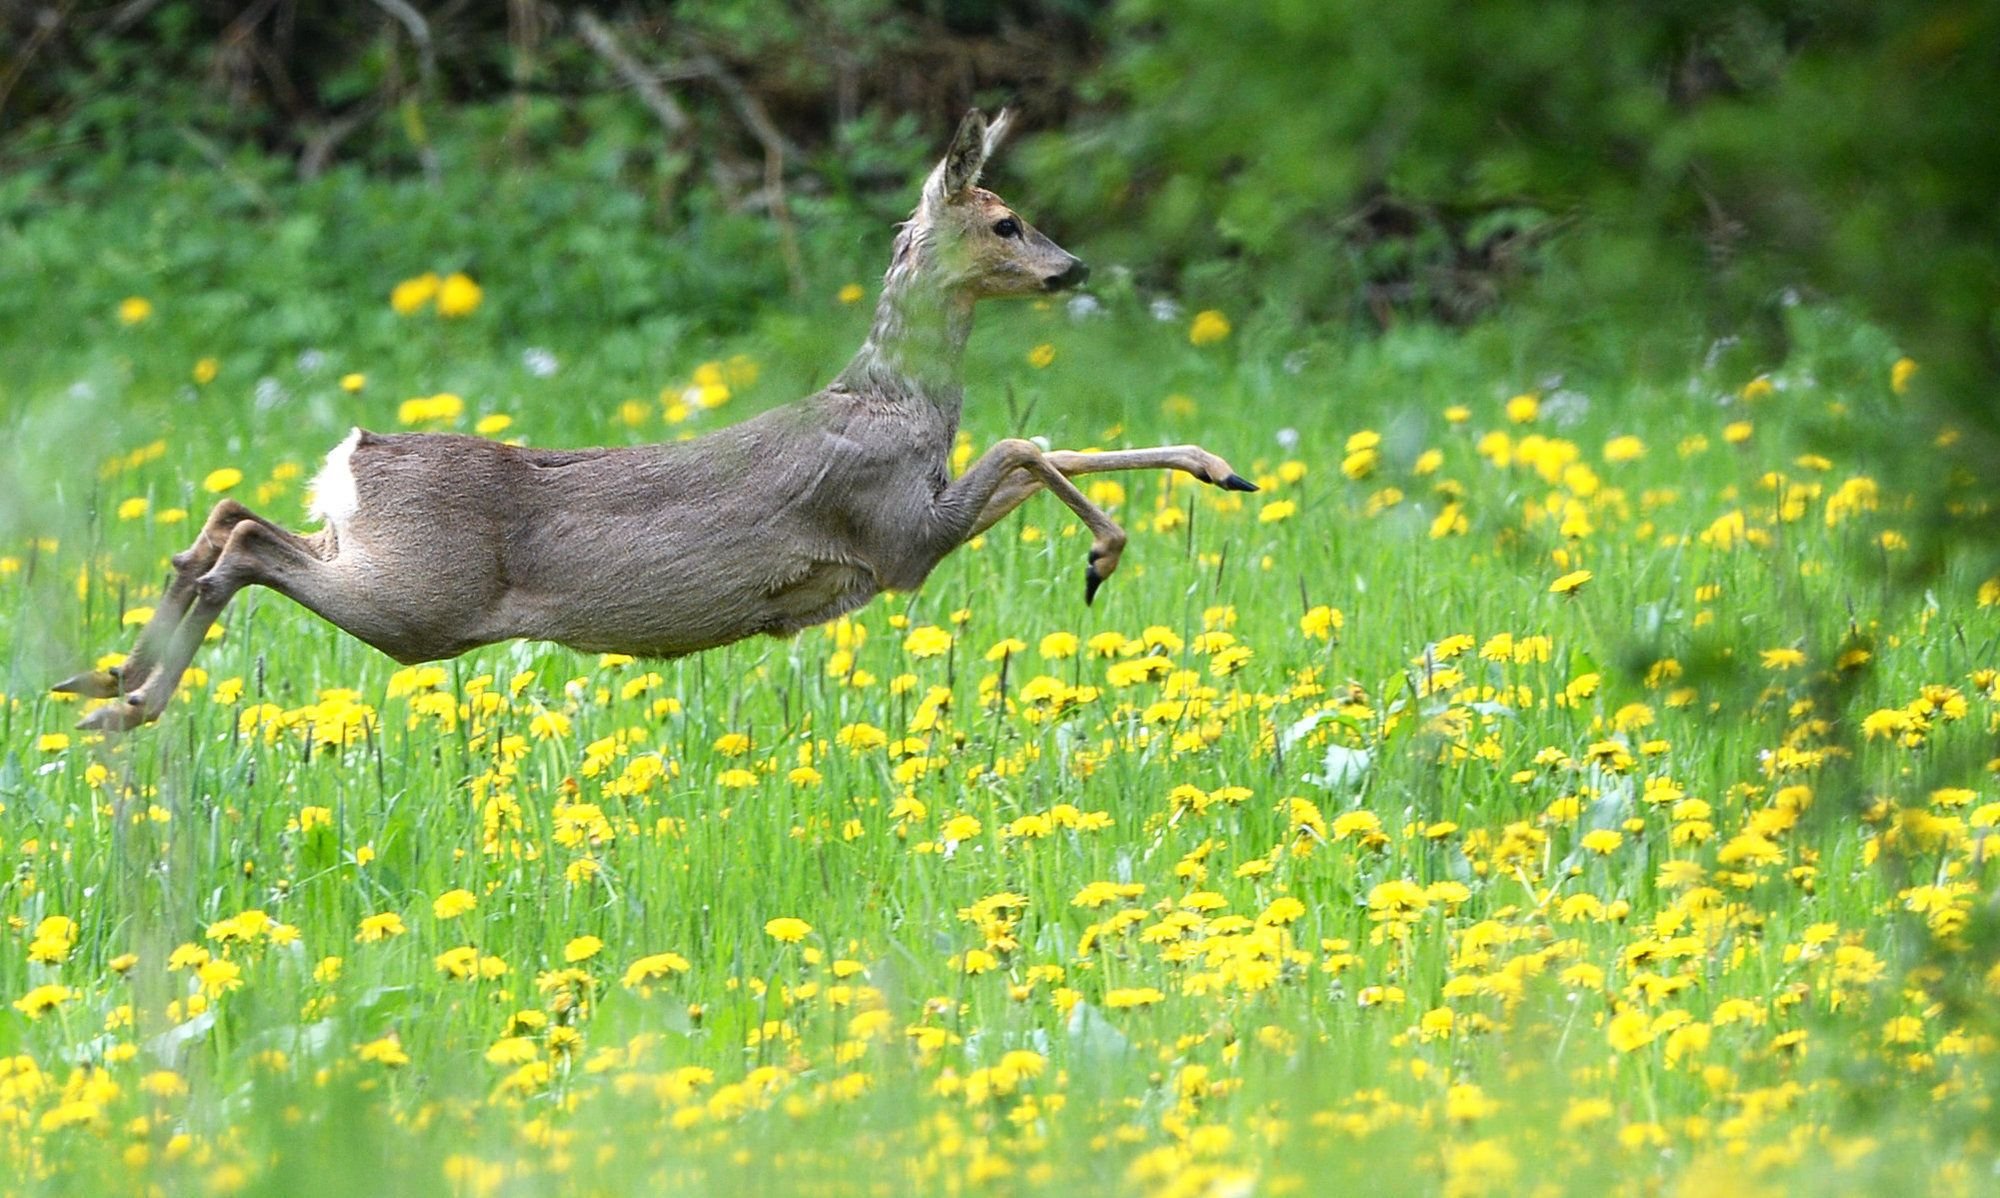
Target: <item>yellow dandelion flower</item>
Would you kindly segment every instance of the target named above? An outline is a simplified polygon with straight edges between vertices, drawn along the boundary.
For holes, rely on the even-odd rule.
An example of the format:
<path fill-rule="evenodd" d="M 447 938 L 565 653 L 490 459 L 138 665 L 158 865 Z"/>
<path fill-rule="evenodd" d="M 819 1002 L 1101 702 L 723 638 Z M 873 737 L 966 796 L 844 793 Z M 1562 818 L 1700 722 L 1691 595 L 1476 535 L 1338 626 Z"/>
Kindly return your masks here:
<path fill-rule="evenodd" d="M 688 972 L 691 966 L 688 960 L 679 954 L 668 952 L 649 955 L 635 960 L 628 968 L 623 977 L 622 983 L 625 987 L 634 989 L 642 987 L 649 982 L 662 979 L 671 974 Z"/>
<path fill-rule="evenodd" d="M 59 984 L 50 983 L 34 987 L 11 1005 L 30 1018 L 35 1019 L 65 1003 L 74 1001 L 81 996 L 81 992 L 73 988 Z"/>
<path fill-rule="evenodd" d="M 1608 855 L 1617 849 L 1623 842 L 1623 836 L 1616 830 L 1600 828 L 1587 833 L 1579 841 L 1582 848 L 1600 855 Z"/>
<path fill-rule="evenodd" d="M 361 921 L 355 940 L 361 943 L 378 942 L 405 934 L 407 929 L 399 914 L 392 912 L 369 915 Z"/>
<path fill-rule="evenodd" d="M 1218 310 L 1210 309 L 1195 314 L 1187 335 L 1191 344 L 1198 347 L 1221 342 L 1231 334 L 1232 326 L 1226 316 Z"/>
<path fill-rule="evenodd" d="M 463 273 L 453 273 L 442 281 L 437 298 L 437 307 L 440 315 L 447 318 L 455 318 L 468 315 L 477 310 L 483 300 L 483 292 L 479 285 Z"/>
<path fill-rule="evenodd" d="M 798 943 L 813 932 L 811 925 L 800 919 L 793 917 L 778 917 L 767 921 L 764 928 L 767 935 L 783 943 Z"/>
<path fill-rule="evenodd" d="M 1104 997 L 1104 1005 L 1110 1009 L 1124 1009 L 1154 1005 L 1163 1001 L 1165 996 L 1159 989 L 1151 987 L 1138 987 L 1134 988 L 1115 988 L 1107 991 Z"/>
<path fill-rule="evenodd" d="M 1565 574 L 1553 582 L 1548 589 L 1549 593 L 1566 596 L 1575 594 L 1594 578 L 1593 571 L 1582 569 Z"/>
<path fill-rule="evenodd" d="M 433 902 L 433 913 L 438 920 L 450 920 L 473 911 L 477 905 L 477 898 L 468 890 L 460 888 L 447 891 L 439 895 Z"/>
<path fill-rule="evenodd" d="M 401 281 L 391 290 L 390 301 L 393 310 L 401 315 L 412 315 L 436 298 L 442 280 L 434 271 L 426 273 Z"/>
<path fill-rule="evenodd" d="M 913 657 L 922 658 L 941 656 L 949 650 L 953 642 L 952 634 L 932 625 L 923 625 L 911 631 L 904 640 L 904 650 Z"/>
<path fill-rule="evenodd" d="M 203 489 L 212 494 L 221 494 L 240 484 L 244 476 L 242 470 L 232 467 L 224 467 L 210 472 L 203 480 Z"/>
<path fill-rule="evenodd" d="M 1038 645 L 1039 655 L 1046 660 L 1061 660 L 1074 656 L 1080 645 L 1078 637 L 1074 633 L 1058 631 L 1043 636 Z"/>
<path fill-rule="evenodd" d="M 1899 395 L 1905 394 L 1912 378 L 1919 368 L 1917 363 L 1911 358 L 1901 357 L 1892 365 L 1891 374 L 1892 391 Z"/>

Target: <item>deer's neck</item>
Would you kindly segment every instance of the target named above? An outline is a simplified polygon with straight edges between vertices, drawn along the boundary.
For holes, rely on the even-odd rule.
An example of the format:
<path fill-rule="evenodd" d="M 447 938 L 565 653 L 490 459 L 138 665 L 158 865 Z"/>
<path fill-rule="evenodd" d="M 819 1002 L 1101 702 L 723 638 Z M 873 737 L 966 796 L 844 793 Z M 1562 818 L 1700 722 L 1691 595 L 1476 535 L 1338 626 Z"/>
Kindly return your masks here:
<path fill-rule="evenodd" d="M 972 327 L 972 300 L 962 293 L 929 282 L 914 254 L 901 253 L 887 276 L 868 337 L 840 377 L 839 383 L 855 393 L 881 394 L 884 398 L 918 395 L 945 409 L 954 422 L 962 399 L 962 355 Z"/>

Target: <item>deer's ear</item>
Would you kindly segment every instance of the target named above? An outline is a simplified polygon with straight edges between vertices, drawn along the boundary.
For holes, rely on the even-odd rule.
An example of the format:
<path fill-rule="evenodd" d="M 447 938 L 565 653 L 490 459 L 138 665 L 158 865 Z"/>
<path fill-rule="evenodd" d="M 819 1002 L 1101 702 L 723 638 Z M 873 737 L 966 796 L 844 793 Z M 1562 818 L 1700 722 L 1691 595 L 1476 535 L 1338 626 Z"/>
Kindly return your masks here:
<path fill-rule="evenodd" d="M 973 108 L 961 121 L 950 147 L 927 180 L 924 197 L 926 203 L 943 203 L 963 193 L 977 182 L 986 157 L 990 130 L 987 120 L 982 112 Z"/>

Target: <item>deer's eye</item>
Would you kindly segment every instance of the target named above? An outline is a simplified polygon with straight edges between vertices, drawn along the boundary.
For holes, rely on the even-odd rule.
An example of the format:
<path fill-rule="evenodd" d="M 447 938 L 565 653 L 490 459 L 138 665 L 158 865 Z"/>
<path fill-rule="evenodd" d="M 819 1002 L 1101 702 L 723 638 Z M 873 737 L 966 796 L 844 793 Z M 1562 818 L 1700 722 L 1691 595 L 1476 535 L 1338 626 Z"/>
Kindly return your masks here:
<path fill-rule="evenodd" d="M 1012 217 L 1000 219 L 993 227 L 993 232 L 1003 238 L 1015 238 L 1020 236 L 1021 228 L 1018 222 Z"/>

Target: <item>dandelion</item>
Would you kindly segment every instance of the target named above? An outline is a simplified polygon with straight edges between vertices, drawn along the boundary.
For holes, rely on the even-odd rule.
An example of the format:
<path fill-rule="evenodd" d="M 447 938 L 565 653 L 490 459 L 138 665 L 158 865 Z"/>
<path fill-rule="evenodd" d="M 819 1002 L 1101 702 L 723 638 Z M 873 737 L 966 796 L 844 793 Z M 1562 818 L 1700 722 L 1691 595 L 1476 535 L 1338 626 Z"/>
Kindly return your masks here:
<path fill-rule="evenodd" d="M 689 961 L 679 954 L 668 952 L 649 955 L 637 959 L 627 968 L 622 980 L 623 986 L 629 989 L 644 989 L 648 983 L 661 980 L 673 974 L 687 973 L 691 968 Z"/>
<path fill-rule="evenodd" d="M 399 914 L 393 912 L 370 915 L 362 919 L 355 940 L 360 943 L 369 943 L 378 942 L 405 934 L 407 929 Z"/>
<path fill-rule="evenodd" d="M 1208 309 L 1197 313 L 1193 319 L 1188 332 L 1189 343 L 1199 347 L 1221 342 L 1229 336 L 1232 330 L 1231 323 L 1220 310 Z"/>
<path fill-rule="evenodd" d="M 1652 1042 L 1656 1034 L 1653 1023 L 1641 1012 L 1630 1010 L 1618 1012 L 1607 1024 L 1606 1033 L 1607 1042 L 1619 1054 L 1628 1054 Z"/>
<path fill-rule="evenodd" d="M 865 290 L 859 282 L 849 282 L 841 287 L 836 295 L 837 301 L 844 305 L 851 305 L 859 302 L 865 297 Z"/>
<path fill-rule="evenodd" d="M 1104 1006 L 1110 1009 L 1125 1009 L 1155 1005 L 1163 1001 L 1165 996 L 1159 989 L 1151 987 L 1136 987 L 1132 988 L 1116 988 L 1106 991 L 1104 998 Z"/>
<path fill-rule="evenodd" d="M 1619 832 L 1609 829 L 1596 829 L 1585 834 L 1579 842 L 1582 848 L 1599 855 L 1608 855 L 1617 849 L 1623 842 L 1623 837 Z"/>
<path fill-rule="evenodd" d="M 779 917 L 768 920 L 764 926 L 766 934 L 782 943 L 797 943 L 813 932 L 811 925 L 800 919 L 793 917 Z"/>
<path fill-rule="evenodd" d="M 455 272 L 444 279 L 440 285 L 437 295 L 437 309 L 440 316 L 447 318 L 456 318 L 468 315 L 477 310 L 483 299 L 483 291 L 477 283 L 464 274 Z"/>
<path fill-rule="evenodd" d="M 233 488 L 241 482 L 244 476 L 242 470 L 232 467 L 224 467 L 210 472 L 203 480 L 202 486 L 205 491 L 214 494 L 220 494 Z"/>
<path fill-rule="evenodd" d="M 410 1064 L 410 1057 L 403 1049 L 397 1036 L 392 1034 L 359 1046 L 356 1051 L 358 1057 L 364 1061 L 380 1064 L 390 1069 Z"/>
<path fill-rule="evenodd" d="M 438 920 L 448 921 L 473 911 L 477 905 L 477 898 L 468 890 L 460 888 L 447 891 L 437 896 L 433 903 L 433 914 Z"/>
<path fill-rule="evenodd" d="M 464 410 L 464 400 L 454 393 L 440 393 L 432 396 L 412 398 L 404 401 L 399 405 L 397 418 L 399 423 L 406 426 L 441 423 L 458 420 Z"/>
<path fill-rule="evenodd" d="M 1594 578 L 1593 571 L 1581 569 L 1563 575 L 1554 581 L 1548 589 L 1549 593 L 1566 596 L 1574 595 Z"/>
<path fill-rule="evenodd" d="M 117 310 L 118 318 L 123 325 L 132 326 L 144 322 L 153 314 L 154 308 L 150 301 L 141 296 L 130 296 L 119 303 Z"/>
<path fill-rule="evenodd" d="M 81 992 L 71 987 L 59 984 L 50 983 L 35 987 L 13 1002 L 13 1007 L 32 1019 L 37 1019 L 65 1003 L 72 1002 L 81 997 Z"/>
<path fill-rule="evenodd" d="M 1920 367 L 1912 358 L 1902 357 L 1893 364 L 1891 370 L 1891 390 L 1898 395 L 1906 394 L 1911 380 Z"/>
<path fill-rule="evenodd" d="M 1075 634 L 1068 632 L 1054 632 L 1041 637 L 1038 646 L 1038 655 L 1045 660 L 1060 660 L 1072 657 L 1077 653 L 1080 642 Z"/>
<path fill-rule="evenodd" d="M 219 373 L 219 361 L 212 357 L 204 357 L 196 362 L 191 372 L 192 379 L 198 385 L 205 385 L 213 381 Z"/>
<path fill-rule="evenodd" d="M 1044 343 L 1036 346 L 1030 350 L 1026 359 L 1032 368 L 1043 369 L 1051 365 L 1056 357 L 1056 349 L 1052 344 Z"/>
<path fill-rule="evenodd" d="M 1260 524 L 1270 524 L 1285 520 L 1293 516 L 1297 511 L 1297 503 L 1291 500 L 1275 500 L 1264 505 L 1259 511 L 1258 520 Z"/>
<path fill-rule="evenodd" d="M 923 625 L 911 631 L 905 638 L 903 648 L 909 655 L 920 659 L 941 656 L 952 647 L 953 635 L 933 625 Z"/>
<path fill-rule="evenodd" d="M 600 938 L 593 935 L 585 935 L 572 939 L 565 947 L 563 955 L 566 963 L 574 965 L 593 958 L 603 949 L 604 943 Z"/>
<path fill-rule="evenodd" d="M 1305 905 L 1293 896 L 1281 896 L 1268 905 L 1258 917 L 1259 924 L 1274 925 L 1285 925 L 1295 922 L 1306 913 Z"/>
<path fill-rule="evenodd" d="M 1510 422 L 1516 424 L 1525 424 L 1533 422 L 1538 417 L 1540 410 L 1540 400 L 1535 394 L 1518 394 L 1508 399 L 1504 405 L 1504 413 Z"/>
<path fill-rule="evenodd" d="M 359 393 L 366 385 L 367 379 L 365 374 L 357 372 L 351 372 L 340 376 L 339 385 L 342 390 L 350 394 Z"/>
<path fill-rule="evenodd" d="M 1639 437 L 1631 435 L 1623 435 L 1606 442 L 1603 448 L 1602 455 L 1605 462 L 1612 464 L 1621 464 L 1639 460 L 1645 456 L 1646 450 L 1645 444 Z"/>
<path fill-rule="evenodd" d="M 1326 605 L 1316 605 L 1308 610 L 1300 619 L 1299 626 L 1302 634 L 1309 638 L 1327 640 L 1344 627 L 1345 617 L 1339 610 Z"/>
<path fill-rule="evenodd" d="M 390 304 L 394 311 L 401 315 L 411 315 L 431 303 L 438 293 L 441 283 L 440 277 L 434 272 L 427 272 L 421 275 L 406 279 L 395 285 L 390 296 Z"/>

